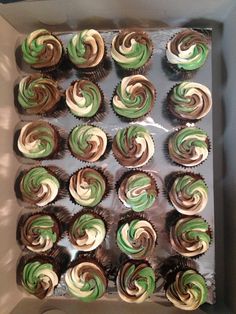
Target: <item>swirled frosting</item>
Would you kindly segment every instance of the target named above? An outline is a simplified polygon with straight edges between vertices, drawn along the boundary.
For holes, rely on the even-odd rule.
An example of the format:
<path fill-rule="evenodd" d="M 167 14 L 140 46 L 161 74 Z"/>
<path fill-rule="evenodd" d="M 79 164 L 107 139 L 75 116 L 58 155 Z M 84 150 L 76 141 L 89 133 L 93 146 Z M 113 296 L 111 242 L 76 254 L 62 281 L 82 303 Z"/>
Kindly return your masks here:
<path fill-rule="evenodd" d="M 29 75 L 25 77 L 21 80 L 19 84 L 18 97 L 18 101 L 21 106 L 27 113 L 32 114 L 39 114 L 51 112 L 57 105 L 61 98 L 61 92 L 59 91 L 57 82 L 51 79 L 40 74 L 32 74 L 34 75 Z"/>
<path fill-rule="evenodd" d="M 155 98 L 155 88 L 151 82 L 143 75 L 134 75 L 127 77 L 123 78 L 121 82 L 116 89 L 116 93 L 113 98 L 113 107 L 116 113 L 121 116 L 128 118 L 139 118 L 147 114 L 152 108 L 154 104 Z"/>
<path fill-rule="evenodd" d="M 25 289 L 28 293 L 32 294 L 41 299 L 52 295 L 55 287 L 56 287 L 59 281 L 58 275 L 55 272 L 52 264 L 45 262 L 33 261 L 35 262 L 30 262 L 25 265 L 23 270 L 22 279 L 22 284 Z"/>
<path fill-rule="evenodd" d="M 87 118 L 93 117 L 96 114 L 100 107 L 102 102 L 102 97 L 100 89 L 96 84 L 88 80 L 82 79 L 74 82 L 66 91 L 66 102 L 71 111 L 75 116 Z"/>
<path fill-rule="evenodd" d="M 209 49 L 208 46 L 208 39 L 204 35 L 197 31 L 189 30 L 185 30 L 175 35 L 173 39 L 168 42 L 166 50 L 166 56 L 168 61 L 172 64 L 176 65 L 180 69 L 191 71 L 191 70 L 195 70 L 201 67 L 205 62 L 207 58 Z"/>
<path fill-rule="evenodd" d="M 193 82 L 182 82 L 173 88 L 168 98 L 168 105 L 170 110 L 177 118 L 189 120 L 197 120 L 202 118 L 206 116 L 209 112 L 212 106 L 212 99 L 210 90 L 205 86 L 201 84 Z"/>
<path fill-rule="evenodd" d="M 117 288 L 118 293 L 122 300 L 129 303 L 141 303 L 143 302 L 152 295 L 155 289 L 155 274 L 152 268 L 145 262 L 141 262 L 135 263 L 137 262 L 128 261 L 119 270 L 116 282 Z"/>
<path fill-rule="evenodd" d="M 127 128 L 121 129 L 118 131 L 113 141 L 112 149 L 115 157 L 121 165 L 127 167 L 127 168 L 140 167 L 146 164 L 154 154 L 155 149 L 153 140 L 148 130 L 140 125 L 132 125 Z"/>
<path fill-rule="evenodd" d="M 74 221 L 69 231 L 69 235 L 72 242 L 80 251 L 91 251 L 95 249 L 102 243 L 105 238 L 106 234 L 106 229 L 105 224 L 100 216 L 91 212 L 89 213 L 84 213 Z"/>
<path fill-rule="evenodd" d="M 135 31 L 123 30 L 118 33 L 113 39 L 112 41 L 111 56 L 122 68 L 127 69 L 138 69 L 145 65 L 150 58 L 152 54 L 153 45 L 151 40 L 145 32 L 141 31 Z"/>
<path fill-rule="evenodd" d="M 155 201 L 157 194 L 157 190 L 156 185 L 154 179 L 150 176 L 144 172 L 134 171 L 124 177 L 119 187 L 118 192 L 119 199 L 122 201 L 125 206 L 137 212 L 141 212 L 151 207 Z"/>
<path fill-rule="evenodd" d="M 183 310 L 187 310 L 191 311 L 197 309 L 201 305 L 206 302 L 208 294 L 207 286 L 203 277 L 194 270 L 188 269 L 190 270 L 182 271 L 178 272 L 174 282 L 170 284 L 166 291 L 166 296 L 171 303 L 176 307 Z"/>
<path fill-rule="evenodd" d="M 85 302 L 89 302 L 94 301 L 102 297 L 106 291 L 107 287 L 107 280 L 104 272 L 101 267 L 100 267 L 94 262 L 82 262 L 77 264 L 77 265 L 73 267 L 68 269 L 65 275 L 65 280 L 68 288 L 71 294 L 81 300 Z"/>
<path fill-rule="evenodd" d="M 22 198 L 24 201 L 34 205 L 40 206 L 44 206 L 55 200 L 59 192 L 60 184 L 57 178 L 49 172 L 46 168 L 42 167 L 36 167 L 29 170 L 22 178 L 20 184 L 20 190 Z"/>
<path fill-rule="evenodd" d="M 105 194 L 106 188 L 106 181 L 103 175 L 98 171 L 94 169 L 90 168 L 82 168 L 70 178 L 69 186 L 69 190 L 75 202 L 82 206 L 93 207 L 100 203 Z"/>
<path fill-rule="evenodd" d="M 59 232 L 59 227 L 55 219 L 50 215 L 45 214 L 35 214 L 31 216 L 26 220 L 21 228 L 21 242 L 31 251 L 38 253 L 45 252 L 51 249 L 58 238 Z"/>
<path fill-rule="evenodd" d="M 157 236 L 156 232 L 152 226 L 148 221 L 141 219 L 133 219 L 132 221 L 124 223 L 120 226 L 117 232 L 117 244 L 121 251 L 131 257 L 135 259 L 144 259 L 148 257 L 152 254 L 156 244 Z"/>
<path fill-rule="evenodd" d="M 175 179 L 169 192 L 169 197 L 171 202 L 176 209 L 181 213 L 185 215 L 194 215 L 202 211 L 205 207 L 208 201 L 208 190 L 207 186 L 204 181 L 200 176 L 192 174 L 184 174 L 178 175 L 176 179 Z"/>
<path fill-rule="evenodd" d="M 208 223 L 202 218 L 195 216 L 180 218 L 175 225 L 170 228 L 170 241 L 172 248 L 180 254 L 187 257 L 193 257 L 204 253 L 208 250 L 211 240 L 211 238 Z"/>
<path fill-rule="evenodd" d="M 107 144 L 107 137 L 105 132 L 101 129 L 97 127 L 90 125 L 81 125 L 74 128 L 71 133 L 69 137 L 69 146 L 71 151 L 74 156 L 83 161 L 94 162 L 100 159 L 104 154 L 106 150 Z"/>
<path fill-rule="evenodd" d="M 45 29 L 39 29 L 29 34 L 23 42 L 21 47 L 23 54 L 23 59 L 35 69 L 40 69 L 55 66 L 60 62 L 62 55 L 63 51 L 62 46 L 60 42 L 57 37 L 53 35 Z"/>
<path fill-rule="evenodd" d="M 68 55 L 70 60 L 74 64 L 79 68 L 92 68 L 100 64 L 104 57 L 105 51 L 105 47 L 103 39 L 99 32 L 93 29 L 87 29 L 89 30 L 84 30 L 73 36 L 69 42 L 67 46 Z"/>
<path fill-rule="evenodd" d="M 195 127 L 185 127 L 174 133 L 170 138 L 168 144 L 169 154 L 173 161 L 186 167 L 190 167 L 198 165 L 207 159 L 209 151 L 209 141 L 207 135 L 207 133 L 202 130 Z"/>
<path fill-rule="evenodd" d="M 30 122 L 24 125 L 21 130 L 20 133 L 17 144 L 19 150 L 25 157 L 35 159 L 45 158 L 51 156 L 55 151 L 57 147 L 58 141 L 58 135 L 54 128 L 46 121 L 33 121 L 35 122 Z"/>

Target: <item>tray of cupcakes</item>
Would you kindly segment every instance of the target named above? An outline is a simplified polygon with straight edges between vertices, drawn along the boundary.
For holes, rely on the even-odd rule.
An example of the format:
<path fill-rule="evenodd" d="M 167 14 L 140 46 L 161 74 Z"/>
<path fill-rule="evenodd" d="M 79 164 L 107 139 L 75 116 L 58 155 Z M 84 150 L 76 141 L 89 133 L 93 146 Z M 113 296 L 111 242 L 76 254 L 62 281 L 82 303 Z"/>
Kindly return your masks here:
<path fill-rule="evenodd" d="M 52 33 L 44 29 L 36 30 L 20 39 L 16 55 L 21 74 L 15 85 L 15 107 L 19 115 L 19 122 L 15 128 L 14 149 L 16 157 L 22 164 L 16 176 L 15 192 L 19 205 L 19 217 L 17 231 L 17 240 L 22 250 L 17 269 L 17 284 L 28 293 L 41 299 L 52 296 L 65 296 L 88 302 L 100 299 L 113 299 L 131 303 L 156 302 L 187 310 L 194 310 L 206 302 L 211 304 L 215 302 L 214 224 L 212 133 L 211 56 L 211 31 L 207 29 L 190 29 L 182 28 L 146 30 L 138 29 L 110 30 L 98 31 L 91 28 L 72 33 Z"/>

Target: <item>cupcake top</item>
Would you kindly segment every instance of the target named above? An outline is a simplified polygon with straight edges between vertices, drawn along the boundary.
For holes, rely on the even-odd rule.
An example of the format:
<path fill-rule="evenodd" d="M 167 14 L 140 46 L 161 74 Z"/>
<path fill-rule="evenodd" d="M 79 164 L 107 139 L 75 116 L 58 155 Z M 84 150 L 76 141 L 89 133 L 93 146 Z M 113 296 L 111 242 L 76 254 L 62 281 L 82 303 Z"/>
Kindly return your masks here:
<path fill-rule="evenodd" d="M 29 34 L 23 42 L 21 48 L 22 48 L 23 58 L 26 63 L 30 64 L 32 68 L 38 69 L 49 68 L 57 65 L 60 61 L 63 53 L 63 49 L 61 44 L 57 37 L 53 35 L 45 29 L 36 30 Z"/>
<path fill-rule="evenodd" d="M 156 185 L 154 180 L 151 176 L 144 172 L 140 171 L 133 171 L 130 173 L 125 175 L 124 178 L 120 184 L 118 191 L 118 195 L 120 200 L 122 201 L 125 206 L 137 212 L 141 212 L 151 207 L 155 201 L 158 193 Z"/>
<path fill-rule="evenodd" d="M 19 150 L 25 157 L 35 159 L 39 159 L 49 157 L 56 151 L 58 144 L 58 135 L 54 128 L 48 122 L 44 121 L 33 121 L 35 122 L 30 122 L 24 125 L 21 129 L 17 144 Z"/>
<path fill-rule="evenodd" d="M 211 238 L 211 234 L 209 226 L 207 222 L 203 218 L 196 216 L 189 217 L 183 217 L 179 218 L 175 225 L 171 226 L 170 231 L 170 242 L 173 249 L 180 254 L 187 257 L 194 257 L 202 254 L 206 252 L 210 246 Z"/>
<path fill-rule="evenodd" d="M 200 32 L 189 29 L 178 33 L 167 43 L 166 54 L 167 59 L 169 63 L 176 65 L 177 68 L 189 71 L 195 70 L 201 67 L 205 62 L 207 58 L 209 49 L 208 46 L 208 39 Z"/>
<path fill-rule="evenodd" d="M 180 119 L 192 121 L 201 119 L 207 115 L 211 109 L 212 105 L 212 99 L 210 90 L 205 86 L 201 84 L 194 82 L 182 82 L 173 88 L 168 96 L 168 107 L 171 113 L 175 116 Z"/>
<path fill-rule="evenodd" d="M 197 309 L 201 305 L 206 302 L 208 294 L 207 286 L 203 277 L 194 270 L 190 269 L 189 270 L 181 271 L 177 273 L 175 278 L 173 282 L 169 285 L 166 291 L 166 296 L 171 303 L 176 307 L 183 310 L 187 310 L 191 311 Z"/>
<path fill-rule="evenodd" d="M 153 107 L 155 100 L 155 93 L 156 93 L 154 85 L 143 75 L 133 75 L 128 77 L 123 78 L 117 87 L 115 94 L 112 101 L 114 110 L 117 114 L 123 117 L 131 119 L 139 118 L 145 116 L 149 112 L 150 112 Z"/>
<path fill-rule="evenodd" d="M 106 150 L 107 146 L 107 137 L 105 132 L 101 128 L 90 125 L 81 125 L 74 128 L 71 133 L 69 137 L 69 147 L 73 155 L 77 158 L 83 161 L 91 162 L 95 162 L 99 160 L 104 154 Z"/>
<path fill-rule="evenodd" d="M 114 60 L 123 68 L 129 70 L 135 70 L 140 68 L 145 65 L 150 58 L 152 54 L 153 46 L 152 42 L 147 33 L 137 30 L 133 31 L 127 30 L 122 30 L 113 38 L 112 42 L 111 55 Z"/>
<path fill-rule="evenodd" d="M 24 221 L 23 225 L 19 225 L 20 231 L 20 240 L 22 244 L 26 246 L 29 250 L 33 252 L 40 253 L 45 252 L 51 249 L 57 241 L 60 234 L 60 231 L 58 223 L 54 216 L 46 213 L 37 213 L 39 214 L 34 214 L 30 216 Z"/>
<path fill-rule="evenodd" d="M 22 200 L 33 205 L 42 206 L 48 205 L 50 203 L 57 197 L 60 188 L 60 184 L 58 180 L 50 171 L 43 167 L 35 167 L 26 172 L 23 176 L 20 182 L 20 189 Z"/>
<path fill-rule="evenodd" d="M 116 280 L 117 290 L 119 295 L 123 301 L 130 303 L 141 303 L 143 302 L 152 295 L 155 289 L 155 275 L 154 270 L 150 267 L 148 263 L 144 261 L 138 261 L 140 262 L 130 260 L 124 264 L 119 270 L 118 275 Z"/>
<path fill-rule="evenodd" d="M 58 285 L 59 279 L 57 274 L 54 269 L 53 265 L 51 263 L 44 261 L 39 261 L 35 261 L 26 263 L 24 267 L 21 282 L 22 280 L 22 285 L 28 293 L 34 295 L 40 299 L 47 297 L 52 295 L 55 287 Z"/>
<path fill-rule="evenodd" d="M 40 74 L 33 74 L 22 78 L 19 84 L 18 97 L 18 101 L 23 110 L 30 114 L 41 114 L 45 113 L 52 112 L 60 100 L 61 98 L 61 93 L 58 86 L 57 82 L 51 79 Z"/>
<path fill-rule="evenodd" d="M 100 89 L 97 84 L 93 83 L 93 82 L 86 79 L 82 79 L 72 83 L 66 90 L 66 102 L 71 111 L 75 116 L 83 118 L 90 118 L 96 115 L 102 103 L 102 99 L 103 97 Z"/>
<path fill-rule="evenodd" d="M 118 229 L 117 234 L 117 244 L 121 251 L 129 256 L 134 259 L 145 259 L 151 255 L 156 245 L 157 237 L 156 232 L 150 222 L 146 220 L 139 218 L 141 219 L 133 219 L 127 222 L 122 223 Z"/>
<path fill-rule="evenodd" d="M 121 165 L 127 167 L 127 168 L 140 167 L 146 164 L 154 154 L 155 149 L 153 140 L 148 130 L 140 125 L 133 125 L 126 128 L 119 130 L 115 136 L 112 146 L 113 152 L 116 158 Z"/>
<path fill-rule="evenodd" d="M 69 237 L 74 246 L 81 251 L 91 251 L 95 249 L 104 241 L 106 234 L 106 227 L 104 222 L 101 216 L 95 213 L 91 212 L 85 212 L 87 213 L 79 214 L 77 218 L 73 220 L 73 222 L 70 227 L 69 232 Z"/>
<path fill-rule="evenodd" d="M 177 163 L 184 166 L 189 167 L 196 166 L 200 164 L 207 159 L 209 151 L 209 140 L 207 136 L 207 133 L 200 129 L 195 127 L 185 127 L 175 132 L 170 138 L 168 144 L 169 154 L 172 160 Z"/>
<path fill-rule="evenodd" d="M 81 300 L 81 301 L 88 302 L 94 301 L 102 297 L 106 291 L 107 287 L 107 280 L 104 272 L 102 268 L 96 263 L 92 261 L 79 262 L 79 263 L 73 267 L 69 268 L 66 272 L 65 276 L 65 280 L 70 293 L 74 296 Z"/>
<path fill-rule="evenodd" d="M 70 40 L 67 46 L 68 55 L 70 60 L 74 64 L 79 68 L 91 68 L 95 67 L 100 64 L 104 57 L 105 53 L 105 48 L 104 41 L 102 37 L 99 32 L 93 29 L 88 29 L 80 32 L 74 35 Z"/>
<path fill-rule="evenodd" d="M 69 190 L 75 202 L 82 206 L 89 207 L 93 207 L 100 203 L 105 194 L 106 190 L 106 180 L 101 172 L 92 168 L 87 167 L 81 169 L 70 178 L 69 186 Z"/>
<path fill-rule="evenodd" d="M 205 207 L 208 201 L 208 188 L 203 179 L 199 175 L 188 173 L 182 173 L 177 176 L 173 183 L 169 192 L 169 197 L 171 202 L 177 211 L 185 215 L 193 215 L 197 214 L 202 211 Z"/>

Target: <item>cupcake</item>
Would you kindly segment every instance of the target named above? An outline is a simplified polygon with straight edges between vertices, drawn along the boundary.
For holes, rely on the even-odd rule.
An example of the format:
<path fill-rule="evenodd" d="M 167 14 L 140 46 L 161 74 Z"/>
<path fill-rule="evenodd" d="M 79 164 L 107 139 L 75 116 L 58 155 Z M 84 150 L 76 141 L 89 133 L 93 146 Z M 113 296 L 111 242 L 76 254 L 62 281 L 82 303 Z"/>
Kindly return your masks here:
<path fill-rule="evenodd" d="M 19 187 L 15 187 L 19 190 L 19 195 L 22 200 L 27 203 L 37 206 L 42 207 L 47 205 L 54 201 L 57 197 L 59 193 L 60 187 L 60 183 L 58 179 L 50 169 L 51 168 L 47 168 L 39 166 L 40 167 L 35 167 L 25 172 L 21 178 L 19 183 Z"/>
<path fill-rule="evenodd" d="M 147 63 L 152 56 L 153 46 L 152 42 L 147 33 L 143 31 L 139 30 L 123 30 L 118 33 L 112 40 L 111 55 L 112 57 L 121 69 L 132 71 L 137 70 L 141 70 Z"/>
<path fill-rule="evenodd" d="M 157 243 L 157 234 L 152 225 L 149 221 L 140 217 L 134 218 L 136 217 L 131 217 L 131 218 L 120 222 L 117 232 L 116 237 L 117 244 L 121 251 L 130 257 L 134 259 L 144 259 L 149 258 L 152 254 Z"/>
<path fill-rule="evenodd" d="M 208 188 L 202 177 L 200 175 L 192 173 L 178 173 L 175 177 L 169 191 L 169 197 L 170 201 L 177 211 L 185 215 L 195 215 L 201 212 L 205 207 L 208 201 Z"/>
<path fill-rule="evenodd" d="M 192 216 L 188 217 L 184 216 L 180 216 L 175 223 L 170 226 L 170 230 L 169 234 L 170 238 L 170 242 L 173 249 L 181 255 L 187 257 L 195 257 L 204 254 L 208 249 L 210 245 L 211 239 L 211 231 L 209 226 L 207 222 L 202 218 L 198 216 Z"/>
<path fill-rule="evenodd" d="M 118 162 L 123 166 L 128 168 L 139 167 L 144 166 L 153 156 L 155 151 L 154 142 L 148 130 L 142 126 L 138 125 L 132 125 L 128 127 L 119 130 L 115 136 L 113 142 L 112 147 L 113 153 Z"/>
<path fill-rule="evenodd" d="M 141 171 L 133 171 L 124 174 L 119 185 L 118 192 L 118 196 L 121 202 L 127 207 L 131 209 L 136 212 L 140 212 L 144 211 L 152 206 L 157 198 L 158 192 L 155 181 L 148 173 Z"/>
<path fill-rule="evenodd" d="M 207 159 L 210 148 L 210 145 L 207 133 L 200 129 L 195 127 L 184 127 L 175 132 L 169 139 L 168 144 L 169 155 L 172 160 L 176 163 L 186 167 L 191 167 L 196 166 L 200 164 Z"/>
<path fill-rule="evenodd" d="M 172 115 L 181 120 L 186 121 L 193 121 L 200 120 L 208 114 L 211 109 L 212 105 L 212 98 L 210 90 L 205 86 L 201 84 L 194 82 L 183 82 L 175 86 L 174 86 L 168 95 L 167 100 L 168 104 L 168 108 Z"/>
<path fill-rule="evenodd" d="M 150 265 L 145 261 L 138 261 L 130 260 L 120 267 L 116 281 L 117 290 L 120 297 L 124 301 L 130 303 L 142 303 L 147 299 L 154 293 L 155 287 L 155 275 L 154 271 Z"/>
<path fill-rule="evenodd" d="M 82 301 L 87 302 L 91 302 L 100 299 L 105 293 L 107 289 L 108 281 L 105 272 L 103 268 L 96 260 L 90 259 L 82 259 L 73 263 L 70 268 L 66 272 L 65 277 L 65 281 L 68 289 L 71 295 L 77 298 Z"/>
<path fill-rule="evenodd" d="M 31 114 L 48 114 L 53 112 L 58 109 L 62 95 L 62 93 L 59 88 L 57 82 L 48 77 L 44 76 L 40 74 L 32 74 L 22 78 L 19 84 L 18 95 L 17 99 L 20 107 L 20 111 L 24 113 Z"/>
<path fill-rule="evenodd" d="M 100 213 L 94 210 L 93 211 L 89 210 L 84 210 L 73 216 L 69 225 L 69 229 L 68 231 L 69 239 L 75 248 L 81 251 L 87 252 L 94 250 L 103 243 L 107 233 L 107 225 L 104 220 L 104 219 Z"/>
<path fill-rule="evenodd" d="M 135 119 L 140 118 L 148 114 L 152 109 L 155 101 L 156 95 L 156 91 L 154 86 L 145 76 L 141 75 L 134 75 L 127 77 L 123 78 L 121 82 L 118 85 L 112 100 L 113 109 L 118 116 L 129 119 Z"/>
<path fill-rule="evenodd" d="M 208 38 L 201 33 L 190 29 L 188 29 L 178 33 L 167 43 L 166 52 L 166 57 L 168 62 L 172 68 L 178 71 L 191 71 L 196 70 L 203 66 L 207 58 L 209 50 L 208 45 Z"/>
<path fill-rule="evenodd" d="M 34 31 L 28 35 L 21 45 L 23 56 L 24 61 L 30 65 L 33 69 L 40 70 L 48 71 L 53 70 L 59 65 L 62 59 L 63 53 L 63 48 L 61 43 L 59 39 L 54 35 L 45 29 L 40 29 Z"/>
<path fill-rule="evenodd" d="M 53 258 L 46 256 L 37 255 L 36 257 L 30 258 L 22 258 L 18 267 L 18 281 L 26 291 L 30 294 L 35 296 L 40 299 L 44 299 L 46 297 L 53 296 L 54 290 L 58 284 L 60 280 L 60 273 L 59 268 L 56 262 Z"/>
<path fill-rule="evenodd" d="M 69 108 L 73 115 L 80 118 L 91 118 L 95 116 L 101 109 L 103 105 L 104 97 L 98 85 L 89 80 L 85 79 L 81 79 L 74 82 L 67 88 L 66 93 L 66 102 Z"/>
<path fill-rule="evenodd" d="M 24 157 L 34 159 L 43 159 L 52 157 L 55 154 L 59 147 L 59 135 L 55 128 L 52 125 L 45 121 L 34 121 L 25 124 L 21 129 L 17 142 L 18 149 Z"/>
<path fill-rule="evenodd" d="M 101 171 L 88 167 L 86 167 L 79 170 L 71 176 L 69 183 L 69 191 L 71 195 L 74 202 L 82 206 L 89 207 L 94 207 L 100 203 L 104 197 L 106 193 L 107 189 L 107 180 Z"/>
<path fill-rule="evenodd" d="M 46 212 L 41 212 L 22 216 L 18 224 L 18 230 L 17 232 L 19 237 L 18 239 L 20 244 L 29 250 L 36 253 L 46 253 L 53 248 L 61 236 L 62 230 L 61 226 L 58 220 L 54 214 Z"/>
<path fill-rule="evenodd" d="M 104 40 L 99 32 L 93 29 L 86 29 L 74 35 L 70 40 L 67 46 L 67 52 L 69 59 L 78 69 L 87 70 L 96 70 L 103 61 L 106 53 L 105 48 Z"/>
<path fill-rule="evenodd" d="M 201 305 L 205 303 L 207 299 L 208 293 L 207 285 L 203 276 L 199 274 L 196 270 L 190 269 L 185 269 L 176 273 L 174 277 L 166 284 L 166 296 L 169 301 L 176 307 L 182 310 L 186 310 L 191 311 L 196 310 Z"/>
<path fill-rule="evenodd" d="M 108 141 L 107 136 L 105 132 L 101 128 L 91 125 L 79 125 L 74 128 L 70 134 L 68 143 L 70 151 L 74 157 L 85 162 L 95 162 L 102 158 L 106 152 Z"/>

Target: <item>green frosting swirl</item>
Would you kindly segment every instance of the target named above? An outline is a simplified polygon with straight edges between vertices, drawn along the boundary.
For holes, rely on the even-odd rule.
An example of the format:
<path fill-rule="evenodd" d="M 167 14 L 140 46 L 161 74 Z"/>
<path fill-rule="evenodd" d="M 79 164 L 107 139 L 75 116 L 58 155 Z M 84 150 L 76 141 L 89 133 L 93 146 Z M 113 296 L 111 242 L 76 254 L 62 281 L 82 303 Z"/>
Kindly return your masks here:
<path fill-rule="evenodd" d="M 52 295 L 54 288 L 58 283 L 58 277 L 56 273 L 55 273 L 53 269 L 53 265 L 49 263 L 41 263 L 37 261 L 33 262 L 30 262 L 25 265 L 23 270 L 22 279 L 22 284 L 28 293 L 33 294 L 39 298 L 41 299 L 45 297 L 46 296 Z"/>
<path fill-rule="evenodd" d="M 142 172 L 135 172 L 129 176 L 124 179 L 121 184 L 118 192 L 120 200 L 128 207 L 137 212 L 141 212 L 151 207 L 155 201 L 157 195 L 157 191 L 154 180 L 148 175 Z"/>
<path fill-rule="evenodd" d="M 207 286 L 203 277 L 194 270 L 190 270 L 182 271 L 177 273 L 175 280 L 172 284 L 170 284 L 166 291 L 166 295 L 170 302 L 176 307 L 180 309 L 187 310 L 195 310 L 201 305 L 206 302 L 208 294 Z"/>

